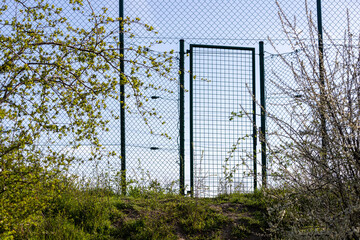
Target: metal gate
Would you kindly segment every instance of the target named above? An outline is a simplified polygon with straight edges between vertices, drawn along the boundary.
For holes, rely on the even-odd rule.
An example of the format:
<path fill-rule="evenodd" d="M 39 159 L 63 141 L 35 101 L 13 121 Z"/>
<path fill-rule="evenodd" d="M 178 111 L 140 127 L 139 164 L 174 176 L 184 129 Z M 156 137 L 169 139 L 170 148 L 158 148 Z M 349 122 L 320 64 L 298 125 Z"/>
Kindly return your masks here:
<path fill-rule="evenodd" d="M 255 72 L 255 48 L 202 45 L 191 44 L 189 52 L 190 56 L 190 181 L 191 193 L 196 197 L 211 197 L 236 191 L 247 192 L 253 191 L 256 187 L 257 180 L 256 157 L 256 131 Z"/>

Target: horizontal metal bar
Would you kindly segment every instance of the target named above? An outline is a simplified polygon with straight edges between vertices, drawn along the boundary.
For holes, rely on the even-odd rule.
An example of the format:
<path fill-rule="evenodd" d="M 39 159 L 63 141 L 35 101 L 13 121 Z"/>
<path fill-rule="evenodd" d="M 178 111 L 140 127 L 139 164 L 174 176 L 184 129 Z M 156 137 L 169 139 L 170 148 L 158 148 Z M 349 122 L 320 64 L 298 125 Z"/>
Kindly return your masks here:
<path fill-rule="evenodd" d="M 225 49 L 229 49 L 240 50 L 255 51 L 255 48 L 245 47 L 228 46 L 216 45 L 210 45 L 194 44 L 190 44 L 190 47 L 197 48 L 208 48 Z"/>

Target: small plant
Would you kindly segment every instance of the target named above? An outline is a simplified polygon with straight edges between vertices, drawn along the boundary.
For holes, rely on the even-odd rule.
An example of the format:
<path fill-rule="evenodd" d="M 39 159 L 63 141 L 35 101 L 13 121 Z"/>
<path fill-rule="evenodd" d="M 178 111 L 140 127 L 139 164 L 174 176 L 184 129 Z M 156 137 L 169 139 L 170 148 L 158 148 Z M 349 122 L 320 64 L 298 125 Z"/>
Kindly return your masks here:
<path fill-rule="evenodd" d="M 238 138 L 237 143 L 233 145 L 230 151 L 228 152 L 229 156 L 224 160 L 223 169 L 223 176 L 225 177 L 220 178 L 219 182 L 219 186 L 218 193 L 221 194 L 230 194 L 234 191 L 236 187 L 234 185 L 233 187 L 234 178 L 236 173 L 239 169 L 240 164 L 235 164 L 234 166 L 230 167 L 230 160 L 234 157 L 234 153 L 235 153 L 240 142 L 241 138 Z"/>
<path fill-rule="evenodd" d="M 208 173 L 203 171 L 203 164 L 202 164 L 204 160 L 204 151 L 202 151 L 202 152 L 199 163 L 198 162 L 195 166 L 194 173 L 194 181 L 195 179 L 194 185 L 194 189 L 191 189 L 192 192 L 194 192 L 194 197 L 197 198 L 201 197 L 205 197 L 209 188 L 206 183 L 208 177 L 209 177 Z"/>

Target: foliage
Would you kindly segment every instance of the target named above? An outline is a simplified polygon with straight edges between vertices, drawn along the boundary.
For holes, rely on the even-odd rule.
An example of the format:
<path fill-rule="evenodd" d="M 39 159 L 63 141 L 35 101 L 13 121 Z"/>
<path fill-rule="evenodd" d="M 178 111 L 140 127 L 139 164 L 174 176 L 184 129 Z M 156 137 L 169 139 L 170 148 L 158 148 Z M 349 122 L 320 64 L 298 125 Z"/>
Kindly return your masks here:
<path fill-rule="evenodd" d="M 166 77 L 172 65 L 172 56 L 168 54 L 155 55 L 149 50 L 151 46 L 142 46 L 124 49 L 125 54 L 133 52 L 134 59 L 128 59 L 120 53 L 119 31 L 134 37 L 129 24 L 141 24 L 147 30 L 153 33 L 153 27 L 140 23 L 139 19 L 122 19 L 108 17 L 106 7 L 99 12 L 94 11 L 89 1 L 84 3 L 80 0 L 72 0 L 65 4 L 56 6 L 43 0 L 4 0 L 0 5 L 0 78 L 0 204 L 0 233 L 11 238 L 12 234 L 36 223 L 32 216 L 38 214 L 60 188 L 58 184 L 59 173 L 66 170 L 68 165 L 75 159 L 69 153 L 77 149 L 81 143 L 87 142 L 91 147 L 93 159 L 100 159 L 104 154 L 100 154 L 101 146 L 97 135 L 99 131 L 108 131 L 107 122 L 101 117 L 107 106 L 107 101 L 111 99 L 120 103 L 120 85 L 128 85 L 133 93 L 126 96 L 136 98 L 135 106 L 141 113 L 146 124 L 148 116 L 155 116 L 154 112 L 146 110 L 143 104 L 147 99 L 141 91 L 145 88 L 162 89 L 155 85 L 147 85 L 138 77 L 140 73 L 148 77 L 155 73 Z M 71 14 L 84 16 L 88 21 L 89 28 L 78 28 L 73 21 L 67 17 L 62 7 L 70 8 Z M 69 147 L 59 151 L 45 146 L 57 142 L 65 142 Z M 121 59 L 133 68 L 128 75 L 120 70 Z M 120 118 L 116 113 L 112 113 L 114 118 Z"/>
<path fill-rule="evenodd" d="M 284 29 L 294 53 L 292 61 L 282 55 L 279 55 L 293 77 L 293 81 L 279 77 L 274 80 L 279 92 L 291 100 L 291 104 L 282 107 L 287 108 L 287 113 L 293 113 L 291 125 L 279 118 L 272 119 L 283 133 L 278 139 L 282 142 L 277 146 L 268 145 L 271 154 L 273 175 L 278 183 L 275 190 L 269 190 L 268 195 L 274 204 L 268 209 L 272 218 L 271 227 L 277 235 L 285 238 L 298 239 L 360 239 L 360 163 L 359 159 L 360 153 L 359 136 L 360 116 L 359 45 L 360 39 L 355 39 L 350 30 L 351 22 L 348 18 L 348 28 L 344 32 L 344 41 L 339 44 L 332 40 L 329 34 L 325 33 L 324 41 L 328 43 L 324 47 L 324 52 L 319 50 L 318 39 L 318 33 L 310 12 L 307 12 L 310 38 L 310 45 L 301 37 L 295 22 L 291 21 L 279 6 L 279 13 Z M 276 113 L 269 113 L 270 118 Z"/>
<path fill-rule="evenodd" d="M 245 194 L 223 195 L 219 198 L 209 199 L 195 199 L 173 194 L 169 194 L 149 188 L 142 195 L 128 196 L 117 195 L 105 189 L 91 188 L 77 185 L 68 180 L 63 184 L 67 186 L 61 194 L 56 196 L 38 217 L 38 226 L 29 228 L 23 232 L 18 232 L 14 234 L 15 239 L 180 239 L 238 239 L 242 236 L 242 239 L 264 239 L 266 226 L 263 215 L 265 211 L 262 194 Z M 142 186 L 141 191 L 145 191 Z"/>

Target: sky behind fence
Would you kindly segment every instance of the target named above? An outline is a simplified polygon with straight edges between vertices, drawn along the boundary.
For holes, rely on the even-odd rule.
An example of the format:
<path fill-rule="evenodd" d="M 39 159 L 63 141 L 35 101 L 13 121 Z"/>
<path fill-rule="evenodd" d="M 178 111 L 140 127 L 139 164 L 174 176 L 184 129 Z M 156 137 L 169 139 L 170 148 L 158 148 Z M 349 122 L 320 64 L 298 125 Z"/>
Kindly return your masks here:
<path fill-rule="evenodd" d="M 267 76 L 270 76 L 270 68 L 275 69 L 285 78 L 292 75 L 277 64 L 276 52 L 269 43 L 268 39 L 272 40 L 275 46 L 281 53 L 292 52 L 296 49 L 290 48 L 283 30 L 283 26 L 279 18 L 279 10 L 283 12 L 292 23 L 296 23 L 296 28 L 303 39 L 309 43 L 309 16 L 316 27 L 316 0 L 305 1 L 298 1 L 278 0 L 278 6 L 274 0 L 263 1 L 257 0 L 162 0 L 123 0 L 125 16 L 132 18 L 140 18 L 141 22 L 154 27 L 158 34 L 154 34 L 144 30 L 143 26 L 135 24 L 131 25 L 135 37 L 131 38 L 125 34 L 125 47 L 140 45 L 146 45 L 157 40 L 162 40 L 165 44 L 159 44 L 149 49 L 153 55 L 163 51 L 175 50 L 172 77 L 177 77 L 179 54 L 179 40 L 184 39 L 186 44 L 184 48 L 189 49 L 189 44 L 204 44 L 245 47 L 254 47 L 257 55 L 259 41 L 265 41 Z M 156 179 L 165 184 L 179 181 L 179 82 L 155 76 L 148 79 L 144 78 L 146 83 L 152 83 L 169 89 L 171 93 L 164 91 L 144 90 L 150 100 L 146 105 L 149 109 L 156 108 L 161 119 L 154 118 L 149 120 L 150 125 L 146 126 L 140 112 L 136 111 L 134 98 L 130 97 L 127 101 L 132 113 L 126 113 L 126 129 L 127 169 L 129 173 L 129 178 L 136 177 L 136 171 L 142 169 L 148 179 Z M 100 133 L 101 142 L 105 148 L 103 155 L 107 151 L 114 151 L 119 155 L 104 158 L 104 161 L 94 162 L 85 165 L 80 162 L 90 157 L 91 146 L 84 144 L 72 154 L 79 158 L 79 166 L 72 171 L 87 176 L 99 171 L 103 174 L 115 175 L 121 170 L 120 151 L 120 120 L 112 117 L 111 111 L 115 112 L 120 110 L 119 102 L 108 100 L 109 109 L 104 112 L 104 117 L 108 119 L 110 131 Z M 342 43 L 348 22 L 355 37 L 359 36 L 360 20 L 357 15 L 360 10 L 360 3 L 356 0 L 328 0 L 322 2 L 322 15 L 325 40 L 329 44 L 329 37 L 338 43 Z M 56 2 L 65 9 L 63 13 L 75 26 L 83 28 L 91 27 L 87 20 L 90 11 L 100 12 L 102 7 L 108 8 L 107 14 L 115 18 L 119 16 L 119 1 L 111 0 L 105 2 L 99 1 L 91 1 L 91 7 L 84 2 L 84 13 L 75 15 L 65 0 Z M 187 185 L 189 177 L 189 109 L 189 94 L 185 94 L 186 159 L 185 160 Z M 283 99 L 277 95 L 274 103 L 275 90 L 270 83 L 267 92 L 267 104 L 269 111 L 280 113 L 276 100 Z M 69 148 L 64 140 L 52 146 L 60 151 L 68 152 Z M 10 2 L 9 7 L 14 14 L 18 10 L 18 6 Z M 187 72 L 185 88 L 189 89 L 189 76 Z M 256 78 L 258 83 L 258 55 L 256 61 Z M 185 69 L 189 69 L 189 60 L 187 56 Z M 46 145 L 46 136 L 39 145 Z M 130 88 L 126 88 L 126 92 L 132 95 Z M 160 135 L 167 133 L 171 139 Z M 230 92 L 229 98 L 236 96 Z M 156 134 L 150 134 L 151 128 Z"/>

